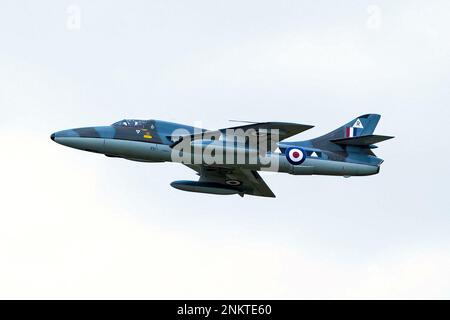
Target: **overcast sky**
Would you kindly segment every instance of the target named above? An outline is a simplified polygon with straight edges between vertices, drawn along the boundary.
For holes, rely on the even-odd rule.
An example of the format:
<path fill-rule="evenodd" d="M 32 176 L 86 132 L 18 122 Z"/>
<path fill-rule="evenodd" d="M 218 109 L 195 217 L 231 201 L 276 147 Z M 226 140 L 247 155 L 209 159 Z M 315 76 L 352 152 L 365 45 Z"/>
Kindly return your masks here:
<path fill-rule="evenodd" d="M 448 135 L 450 87 L 450 1 L 231 1 L 46 1 L 2 0 L 0 15 L 0 135 L 2 150 L 0 196 L 0 298 L 446 298 L 450 298 L 450 261 L 449 148 Z M 261 173 L 278 198 L 219 196 L 181 192 L 170 187 L 172 180 L 195 179 L 195 173 L 182 165 L 137 163 L 74 150 L 54 143 L 48 137 L 54 131 L 82 126 L 107 125 L 124 118 L 160 119 L 215 128 L 230 126 L 228 119 L 299 122 L 316 126 L 293 140 L 308 139 L 331 130 L 366 112 L 383 115 L 376 132 L 397 137 L 381 144 L 376 154 L 386 160 L 378 176 L 345 179 L 338 177 L 308 177 Z"/>

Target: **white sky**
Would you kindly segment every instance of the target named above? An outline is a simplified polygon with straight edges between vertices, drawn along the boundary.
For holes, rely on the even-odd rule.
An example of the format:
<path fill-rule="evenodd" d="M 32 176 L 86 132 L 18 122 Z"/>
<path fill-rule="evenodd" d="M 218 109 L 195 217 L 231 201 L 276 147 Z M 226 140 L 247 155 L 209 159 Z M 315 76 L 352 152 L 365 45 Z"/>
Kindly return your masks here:
<path fill-rule="evenodd" d="M 0 137 L 1 141 L 0 280 L 0 298 L 446 298 L 450 298 L 450 208 L 448 200 L 449 156 L 448 134 L 450 86 L 450 3 L 446 1 L 188 1 L 2 1 L 0 13 Z M 358 115 L 371 112 L 383 114 L 376 133 L 395 135 L 396 139 L 380 144 L 377 154 L 386 160 L 378 176 L 346 179 L 335 177 L 305 177 L 262 173 L 277 199 L 226 197 L 181 192 L 170 187 L 172 180 L 195 179 L 194 172 L 180 165 L 136 163 L 73 150 L 53 143 L 48 137 L 54 131 L 81 126 L 106 125 L 123 118 L 154 118 L 215 128 L 229 126 L 227 119 L 288 121 L 317 125 L 297 138 L 303 140 L 330 131 Z M 78 26 L 76 11 L 81 12 Z"/>

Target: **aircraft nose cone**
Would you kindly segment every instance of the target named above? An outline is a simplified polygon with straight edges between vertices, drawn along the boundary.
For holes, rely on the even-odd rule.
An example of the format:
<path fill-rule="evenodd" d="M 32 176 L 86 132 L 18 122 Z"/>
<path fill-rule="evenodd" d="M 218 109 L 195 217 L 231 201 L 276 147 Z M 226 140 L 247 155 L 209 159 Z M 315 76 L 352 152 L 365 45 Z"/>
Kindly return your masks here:
<path fill-rule="evenodd" d="M 50 139 L 54 141 L 55 139 L 55 133 L 53 133 L 54 134 L 51 134 L 50 138 L 52 138 Z"/>

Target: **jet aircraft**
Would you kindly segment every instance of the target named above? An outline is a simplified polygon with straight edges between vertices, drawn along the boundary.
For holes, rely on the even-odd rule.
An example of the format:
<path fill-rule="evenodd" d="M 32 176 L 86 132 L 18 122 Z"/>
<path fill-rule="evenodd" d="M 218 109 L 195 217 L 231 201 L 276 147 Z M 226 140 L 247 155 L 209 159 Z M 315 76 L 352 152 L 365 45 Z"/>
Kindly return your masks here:
<path fill-rule="evenodd" d="M 181 190 L 204 193 L 226 195 L 239 194 L 242 198 L 245 194 L 264 197 L 276 197 L 257 171 L 271 171 L 296 175 L 325 175 L 349 177 L 354 176 L 366 176 L 379 173 L 383 161 L 374 154 L 375 144 L 394 137 L 373 134 L 380 118 L 378 114 L 367 114 L 358 117 L 333 131 L 319 137 L 303 141 L 286 141 L 286 139 L 314 127 L 310 125 L 284 122 L 252 122 L 239 126 L 216 130 L 208 130 L 181 124 L 157 120 L 143 120 L 125 119 L 108 126 L 87 127 L 60 131 L 51 134 L 51 139 L 59 144 L 82 150 L 135 161 L 150 162 L 176 162 L 181 163 L 196 171 L 199 177 L 198 181 L 173 181 L 170 186 Z"/>

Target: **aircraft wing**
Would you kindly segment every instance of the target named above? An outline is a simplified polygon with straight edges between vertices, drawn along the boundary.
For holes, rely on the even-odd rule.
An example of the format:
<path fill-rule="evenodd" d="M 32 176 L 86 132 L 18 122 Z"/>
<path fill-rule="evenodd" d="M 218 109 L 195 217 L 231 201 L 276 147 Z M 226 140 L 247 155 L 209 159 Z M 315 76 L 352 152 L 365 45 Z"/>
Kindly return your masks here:
<path fill-rule="evenodd" d="M 212 136 L 221 134 L 226 136 L 227 130 L 237 130 L 241 129 L 244 133 L 248 130 L 254 130 L 253 132 L 258 138 L 260 143 L 266 143 L 276 137 L 271 136 L 271 130 L 278 130 L 278 138 L 276 142 L 281 141 L 311 128 L 315 126 L 294 123 L 280 122 L 262 122 L 216 130 L 206 130 L 201 133 L 180 137 L 180 139 L 172 144 L 172 148 L 183 140 L 189 137 L 191 141 L 203 139 L 210 140 Z M 235 136 L 239 136 L 239 132 L 236 132 Z M 273 146 L 272 149 L 276 149 L 277 146 Z"/>
<path fill-rule="evenodd" d="M 315 126 L 294 123 L 280 122 L 262 122 L 260 123 L 254 123 L 246 125 L 233 127 L 230 128 L 220 129 L 221 133 L 225 133 L 227 129 L 236 130 L 241 129 L 245 131 L 251 129 L 255 130 L 259 134 L 265 134 L 271 130 L 279 130 L 279 140 L 281 141 L 311 128 Z"/>
<path fill-rule="evenodd" d="M 242 197 L 245 194 L 264 197 L 275 197 L 275 195 L 261 177 L 258 172 L 254 170 L 235 168 L 229 168 L 195 165 L 185 165 L 197 172 L 200 177 L 199 182 L 208 182 L 221 185 L 227 188 L 234 188 L 240 191 L 239 193 Z"/>

